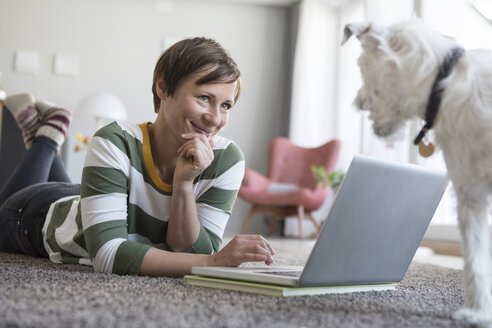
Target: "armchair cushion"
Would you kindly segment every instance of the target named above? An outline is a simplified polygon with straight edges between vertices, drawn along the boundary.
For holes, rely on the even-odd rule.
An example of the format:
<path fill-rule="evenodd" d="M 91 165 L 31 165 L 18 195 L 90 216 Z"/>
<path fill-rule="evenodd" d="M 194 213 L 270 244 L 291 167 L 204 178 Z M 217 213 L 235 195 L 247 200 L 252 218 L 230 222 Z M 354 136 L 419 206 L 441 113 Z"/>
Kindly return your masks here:
<path fill-rule="evenodd" d="M 256 205 L 279 206 L 295 206 L 302 205 L 306 210 L 310 211 L 318 209 L 322 204 L 329 192 L 329 188 L 316 187 L 315 189 L 307 188 L 299 188 L 298 190 L 289 192 L 270 192 L 268 187 L 272 182 L 267 177 L 252 169 L 246 169 L 242 185 L 239 191 L 239 196 L 246 201 Z"/>
<path fill-rule="evenodd" d="M 270 183 L 270 180 L 265 176 L 253 169 L 247 168 L 246 168 L 240 191 L 239 190 L 240 193 L 242 188 L 248 188 L 252 190 L 267 190 Z"/>

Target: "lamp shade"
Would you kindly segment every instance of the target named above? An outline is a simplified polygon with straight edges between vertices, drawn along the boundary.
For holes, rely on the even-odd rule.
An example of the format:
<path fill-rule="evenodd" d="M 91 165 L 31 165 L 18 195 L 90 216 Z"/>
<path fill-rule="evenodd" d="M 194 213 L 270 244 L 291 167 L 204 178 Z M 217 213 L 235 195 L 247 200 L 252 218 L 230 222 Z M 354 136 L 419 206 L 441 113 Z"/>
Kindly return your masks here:
<path fill-rule="evenodd" d="M 97 121 L 127 120 L 128 117 L 126 108 L 120 99 L 110 93 L 104 92 L 96 92 L 85 97 L 79 104 L 76 109 L 76 113 L 96 119 Z"/>

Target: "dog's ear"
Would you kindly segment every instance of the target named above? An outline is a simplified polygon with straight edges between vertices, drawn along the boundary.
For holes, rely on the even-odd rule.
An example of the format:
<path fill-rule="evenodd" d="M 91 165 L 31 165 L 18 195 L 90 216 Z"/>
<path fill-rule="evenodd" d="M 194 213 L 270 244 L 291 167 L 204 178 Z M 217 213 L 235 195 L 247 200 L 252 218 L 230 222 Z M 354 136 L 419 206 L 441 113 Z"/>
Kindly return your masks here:
<path fill-rule="evenodd" d="M 355 35 L 360 41 L 363 48 L 369 49 L 373 49 L 378 48 L 381 42 L 382 38 L 380 28 L 376 25 L 372 23 L 368 22 L 358 22 L 356 23 L 350 23 L 345 25 L 343 39 L 341 45 L 345 44 L 352 35 Z"/>

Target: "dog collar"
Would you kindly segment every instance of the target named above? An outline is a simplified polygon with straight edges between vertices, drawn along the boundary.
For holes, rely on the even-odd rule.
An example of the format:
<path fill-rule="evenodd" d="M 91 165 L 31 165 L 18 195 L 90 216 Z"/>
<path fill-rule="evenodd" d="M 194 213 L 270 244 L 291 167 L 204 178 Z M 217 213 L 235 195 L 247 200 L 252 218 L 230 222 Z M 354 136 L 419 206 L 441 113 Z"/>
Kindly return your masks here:
<path fill-rule="evenodd" d="M 444 88 L 440 86 L 440 82 L 451 74 L 453 68 L 460 57 L 463 53 L 464 49 L 460 47 L 456 47 L 451 50 L 444 60 L 434 81 L 428 103 L 426 108 L 425 119 L 426 123 L 417 136 L 414 140 L 414 145 L 419 145 L 427 132 L 433 127 L 434 121 L 436 117 L 441 100 L 442 95 Z"/>

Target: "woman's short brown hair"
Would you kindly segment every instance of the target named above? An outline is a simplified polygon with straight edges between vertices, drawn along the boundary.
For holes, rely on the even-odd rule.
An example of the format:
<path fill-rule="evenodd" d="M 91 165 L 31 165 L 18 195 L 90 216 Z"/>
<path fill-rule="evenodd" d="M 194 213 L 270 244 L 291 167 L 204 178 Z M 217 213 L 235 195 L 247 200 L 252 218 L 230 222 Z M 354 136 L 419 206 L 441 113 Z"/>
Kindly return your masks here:
<path fill-rule="evenodd" d="M 155 112 L 158 113 L 160 105 L 160 99 L 156 90 L 156 83 L 161 80 L 164 82 L 165 91 L 169 96 L 173 96 L 179 85 L 183 80 L 192 74 L 198 73 L 210 69 L 209 73 L 201 78 L 197 82 L 198 85 L 213 83 L 229 83 L 238 82 L 237 90 L 234 101 L 235 103 L 238 99 L 240 94 L 240 72 L 237 65 L 224 48 L 220 44 L 213 40 L 201 37 L 196 37 L 182 40 L 176 43 L 162 54 L 157 63 L 154 71 L 152 88 Z"/>

